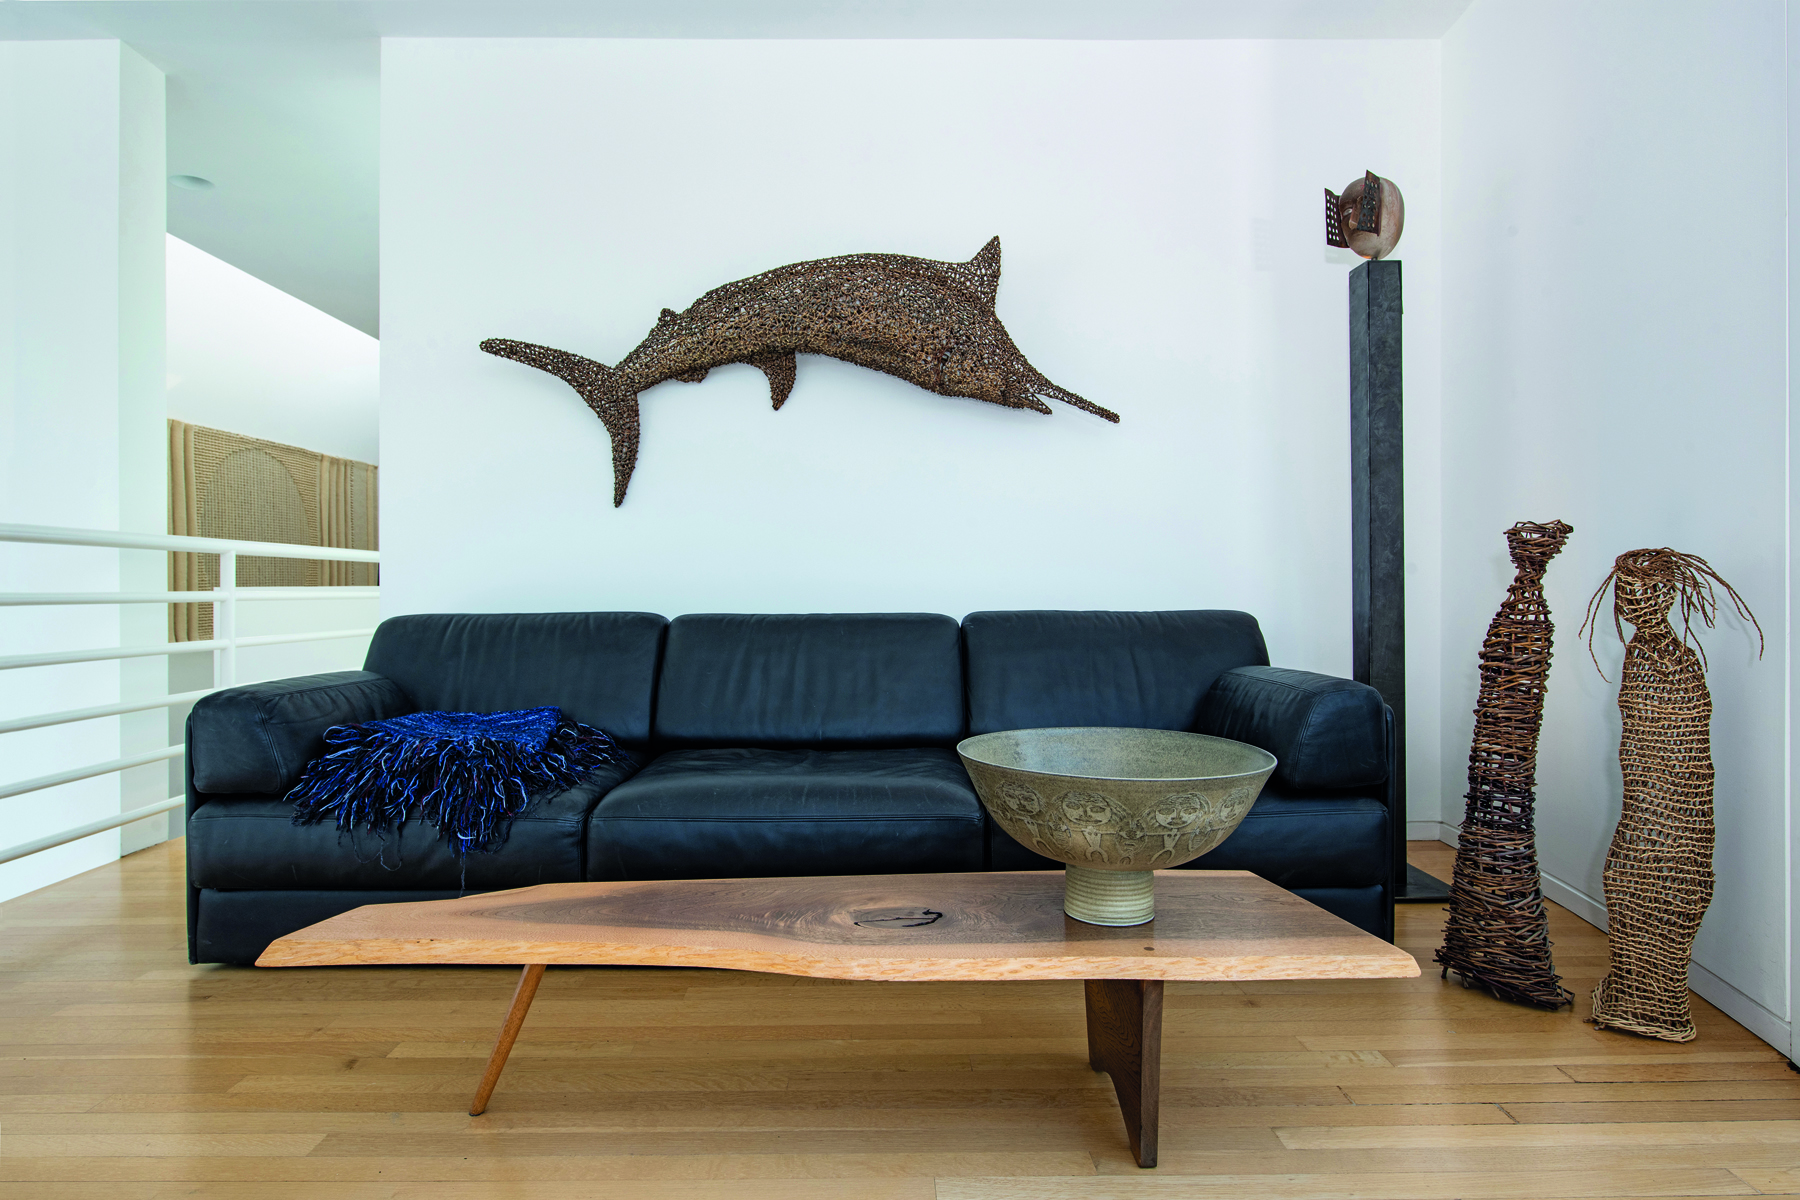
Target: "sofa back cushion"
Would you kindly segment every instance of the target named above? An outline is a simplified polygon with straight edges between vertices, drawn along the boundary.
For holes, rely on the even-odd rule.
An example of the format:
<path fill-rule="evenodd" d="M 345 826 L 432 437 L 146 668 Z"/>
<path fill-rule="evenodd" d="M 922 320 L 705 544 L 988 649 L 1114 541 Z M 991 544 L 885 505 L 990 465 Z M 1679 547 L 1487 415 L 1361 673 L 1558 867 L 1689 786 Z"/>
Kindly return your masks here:
<path fill-rule="evenodd" d="M 668 622 L 661 615 L 626 612 L 408 615 L 383 621 L 371 643 L 364 667 L 398 683 L 422 710 L 493 712 L 554 704 L 573 719 L 603 730 L 624 746 L 641 747 L 649 740 L 657 664 Z"/>
<path fill-rule="evenodd" d="M 1246 613 L 1223 610 L 1181 611 L 996 611 L 972 613 L 963 620 L 971 735 L 1010 729 L 1070 726 L 1107 726 L 1193 730 L 1204 696 L 1223 672 L 1241 666 L 1268 664 L 1266 648 L 1255 619 Z"/>
<path fill-rule="evenodd" d="M 696 614 L 678 617 L 670 624 L 655 717 L 655 741 L 666 747 L 864 748 L 953 744 L 964 732 L 958 626 L 953 618 L 935 614 L 832 614 L 786 615 Z"/>

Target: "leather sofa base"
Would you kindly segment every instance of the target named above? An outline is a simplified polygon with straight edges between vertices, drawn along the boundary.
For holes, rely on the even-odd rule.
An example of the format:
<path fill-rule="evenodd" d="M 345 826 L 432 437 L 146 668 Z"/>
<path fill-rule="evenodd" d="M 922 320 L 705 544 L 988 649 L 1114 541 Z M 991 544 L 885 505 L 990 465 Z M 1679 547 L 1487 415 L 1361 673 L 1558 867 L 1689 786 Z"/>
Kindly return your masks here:
<path fill-rule="evenodd" d="M 232 890 L 199 889 L 193 962 L 252 965 L 272 941 L 308 926 L 368 904 L 438 900 L 473 894 L 449 890 Z"/>
<path fill-rule="evenodd" d="M 1360 888 L 1295 888 L 1290 890 L 1296 895 L 1369 933 L 1391 942 L 1393 938 L 1393 906 L 1385 886 L 1377 885 Z"/>

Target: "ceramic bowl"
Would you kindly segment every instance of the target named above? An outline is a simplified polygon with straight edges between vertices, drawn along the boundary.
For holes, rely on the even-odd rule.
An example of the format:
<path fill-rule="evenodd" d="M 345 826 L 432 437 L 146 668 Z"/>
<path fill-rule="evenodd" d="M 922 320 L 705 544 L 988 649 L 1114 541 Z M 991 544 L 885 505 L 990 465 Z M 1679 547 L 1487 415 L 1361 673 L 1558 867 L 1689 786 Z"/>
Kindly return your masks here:
<path fill-rule="evenodd" d="M 1248 744 L 1206 735 L 1155 729 L 1080 727 L 1014 730 L 964 739 L 957 748 L 979 797 L 998 825 L 1027 848 L 1066 865 L 1065 912 L 1078 920 L 1101 925 L 1135 925 L 1153 919 L 1153 870 L 1184 864 L 1221 844 L 1245 817 L 1277 763 L 1273 754 Z"/>

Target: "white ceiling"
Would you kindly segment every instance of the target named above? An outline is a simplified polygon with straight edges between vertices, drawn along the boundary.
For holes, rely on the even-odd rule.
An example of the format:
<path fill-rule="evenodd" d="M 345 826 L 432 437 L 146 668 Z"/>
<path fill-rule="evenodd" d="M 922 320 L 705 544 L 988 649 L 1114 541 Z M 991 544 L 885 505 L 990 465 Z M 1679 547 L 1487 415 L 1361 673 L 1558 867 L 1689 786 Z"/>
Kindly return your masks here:
<path fill-rule="evenodd" d="M 0 0 L 0 39 L 120 38 L 154 62 L 168 77 L 168 172 L 204 176 L 217 184 L 213 191 L 169 190 L 169 230 L 177 236 L 370 334 L 378 334 L 378 220 L 379 38 L 384 37 L 881 38 L 1441 38 L 1471 0 L 944 0 L 221 0 Z"/>

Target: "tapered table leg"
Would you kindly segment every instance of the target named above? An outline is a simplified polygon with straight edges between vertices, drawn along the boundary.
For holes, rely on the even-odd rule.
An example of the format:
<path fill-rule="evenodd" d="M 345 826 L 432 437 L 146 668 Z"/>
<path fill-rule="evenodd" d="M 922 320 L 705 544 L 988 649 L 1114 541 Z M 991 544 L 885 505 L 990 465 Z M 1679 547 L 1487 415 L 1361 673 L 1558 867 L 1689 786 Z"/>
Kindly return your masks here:
<path fill-rule="evenodd" d="M 545 964 L 532 964 L 524 967 L 514 995 L 482 1079 L 469 1110 L 471 1117 L 484 1112 L 493 1093 L 545 972 Z"/>
<path fill-rule="evenodd" d="M 1155 1167 L 1157 1160 L 1163 984 L 1162 980 L 1086 980 L 1085 985 L 1089 1052 L 1092 1068 L 1110 1074 L 1123 1116 L 1132 1152 L 1140 1168 Z"/>

